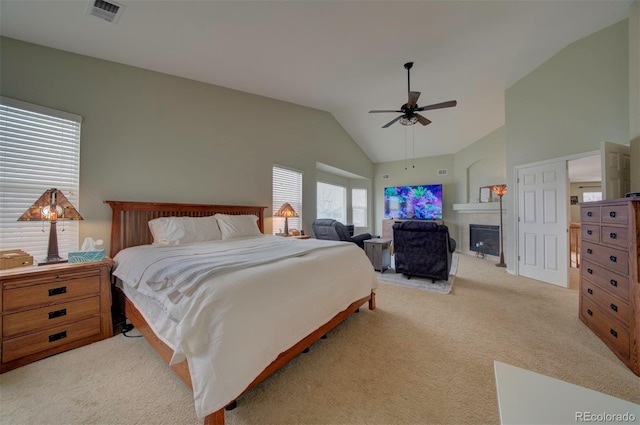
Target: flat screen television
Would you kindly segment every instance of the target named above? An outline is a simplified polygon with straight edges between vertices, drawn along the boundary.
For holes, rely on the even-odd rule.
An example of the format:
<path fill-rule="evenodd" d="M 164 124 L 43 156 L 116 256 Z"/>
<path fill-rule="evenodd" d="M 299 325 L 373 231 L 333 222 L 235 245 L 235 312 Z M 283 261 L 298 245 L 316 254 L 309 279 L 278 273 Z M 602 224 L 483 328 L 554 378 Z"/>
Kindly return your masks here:
<path fill-rule="evenodd" d="M 409 219 L 432 220 L 442 220 L 443 215 L 442 210 L 443 205 L 442 184 L 434 184 L 432 185 L 406 186 L 389 187 L 385 188 L 384 201 L 384 216 L 388 219 Z"/>

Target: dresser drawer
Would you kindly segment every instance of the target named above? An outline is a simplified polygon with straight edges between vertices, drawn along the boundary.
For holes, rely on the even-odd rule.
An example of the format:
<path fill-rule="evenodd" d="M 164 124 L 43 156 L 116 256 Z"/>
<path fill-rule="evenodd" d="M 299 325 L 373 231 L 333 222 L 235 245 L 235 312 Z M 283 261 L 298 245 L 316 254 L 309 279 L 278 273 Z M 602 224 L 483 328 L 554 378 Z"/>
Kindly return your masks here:
<path fill-rule="evenodd" d="M 627 251 L 591 243 L 584 241 L 581 247 L 581 260 L 589 260 L 602 265 L 607 268 L 617 271 L 626 275 L 629 273 L 629 255 Z"/>
<path fill-rule="evenodd" d="M 601 213 L 600 206 L 585 206 L 583 205 L 581 209 L 581 223 L 587 222 L 598 223 L 600 222 L 600 215 Z"/>
<path fill-rule="evenodd" d="M 5 290 L 3 294 L 3 312 L 12 312 L 36 307 L 45 306 L 79 297 L 84 297 L 99 294 L 100 288 L 100 275 L 94 275 L 68 280 L 59 279 L 49 283 L 45 283 L 13 289 Z"/>
<path fill-rule="evenodd" d="M 6 315 L 3 318 L 3 325 L 2 334 L 3 338 L 7 338 L 56 326 L 66 323 L 73 322 L 93 316 L 98 316 L 100 313 L 100 298 L 96 296 L 90 298 L 58 304 Z"/>
<path fill-rule="evenodd" d="M 601 207 L 601 222 L 604 223 L 628 224 L 629 216 L 629 207 L 625 204 L 620 205 L 607 205 Z"/>
<path fill-rule="evenodd" d="M 613 318 L 621 322 L 624 326 L 628 328 L 630 322 L 631 310 L 628 303 L 624 302 L 603 289 L 600 286 L 593 284 L 585 279 L 581 287 L 582 296 L 583 296 L 591 300 L 600 306 L 603 311 Z"/>
<path fill-rule="evenodd" d="M 619 275 L 591 262 L 584 260 L 580 266 L 581 279 L 586 279 L 597 284 L 604 289 L 627 301 L 629 300 L 629 279 L 627 276 Z"/>
<path fill-rule="evenodd" d="M 2 362 L 7 362 L 36 353 L 86 338 L 100 335 L 100 317 L 96 317 L 52 328 L 38 332 L 10 339 L 3 340 Z"/>
<path fill-rule="evenodd" d="M 621 355 L 626 359 L 629 359 L 630 353 L 630 335 L 628 329 L 623 326 L 613 319 L 608 316 L 592 301 L 584 295 L 581 295 L 581 317 L 586 324 L 600 336 L 603 341 L 611 348 L 615 349 Z"/>
<path fill-rule="evenodd" d="M 600 242 L 600 234 L 601 230 L 599 225 L 589 224 L 581 224 L 581 237 L 582 241 Z"/>
<path fill-rule="evenodd" d="M 629 238 L 628 229 L 626 228 L 603 225 L 601 228 L 600 242 L 608 244 L 624 249 L 628 249 Z"/>

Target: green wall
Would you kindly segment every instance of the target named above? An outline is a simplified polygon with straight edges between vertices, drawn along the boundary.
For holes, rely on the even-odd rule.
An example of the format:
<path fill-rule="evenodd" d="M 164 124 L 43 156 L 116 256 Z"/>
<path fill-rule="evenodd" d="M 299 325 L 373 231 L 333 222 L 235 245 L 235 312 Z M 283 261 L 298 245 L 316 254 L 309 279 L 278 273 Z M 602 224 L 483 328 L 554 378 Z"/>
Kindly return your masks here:
<path fill-rule="evenodd" d="M 84 119 L 82 126 L 80 177 L 80 210 L 84 218 L 80 228 L 81 240 L 87 236 L 109 240 L 110 210 L 103 200 L 129 200 L 262 205 L 271 206 L 271 171 L 273 163 L 303 170 L 303 229 L 309 233 L 315 215 L 316 161 L 371 179 L 373 172 L 373 163 L 329 113 L 276 100 L 164 74 L 0 37 L 1 95 L 81 115 Z M 266 219 L 266 233 L 271 232 L 271 219 Z M 271 217 L 270 207 L 265 214 Z"/>

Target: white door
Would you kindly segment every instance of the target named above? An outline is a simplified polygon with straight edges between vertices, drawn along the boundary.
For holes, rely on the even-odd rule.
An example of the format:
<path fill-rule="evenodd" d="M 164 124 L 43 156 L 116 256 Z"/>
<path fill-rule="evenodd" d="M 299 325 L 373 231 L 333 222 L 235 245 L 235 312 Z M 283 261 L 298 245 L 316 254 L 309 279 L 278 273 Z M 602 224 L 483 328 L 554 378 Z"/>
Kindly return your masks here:
<path fill-rule="evenodd" d="M 601 146 L 602 199 L 614 199 L 624 197 L 626 193 L 630 192 L 630 147 L 614 143 L 603 141 Z"/>
<path fill-rule="evenodd" d="M 568 287 L 568 216 L 567 169 L 566 160 L 558 162 L 518 169 L 518 274 L 563 287 Z"/>

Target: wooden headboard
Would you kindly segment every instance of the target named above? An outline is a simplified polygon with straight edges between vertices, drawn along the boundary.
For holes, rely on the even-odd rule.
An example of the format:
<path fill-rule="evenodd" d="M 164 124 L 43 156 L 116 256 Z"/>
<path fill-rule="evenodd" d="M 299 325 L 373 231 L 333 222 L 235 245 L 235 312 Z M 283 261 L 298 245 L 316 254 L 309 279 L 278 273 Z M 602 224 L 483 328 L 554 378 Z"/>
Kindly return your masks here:
<path fill-rule="evenodd" d="M 264 232 L 264 211 L 267 207 L 259 206 L 214 205 L 146 202 L 112 201 L 103 201 L 111 206 L 112 210 L 110 245 L 110 257 L 112 258 L 121 250 L 129 247 L 153 243 L 153 239 L 147 223 L 151 220 L 160 217 L 177 216 L 204 217 L 213 215 L 217 213 L 233 215 L 254 215 L 258 217 L 258 226 L 261 232 Z"/>

